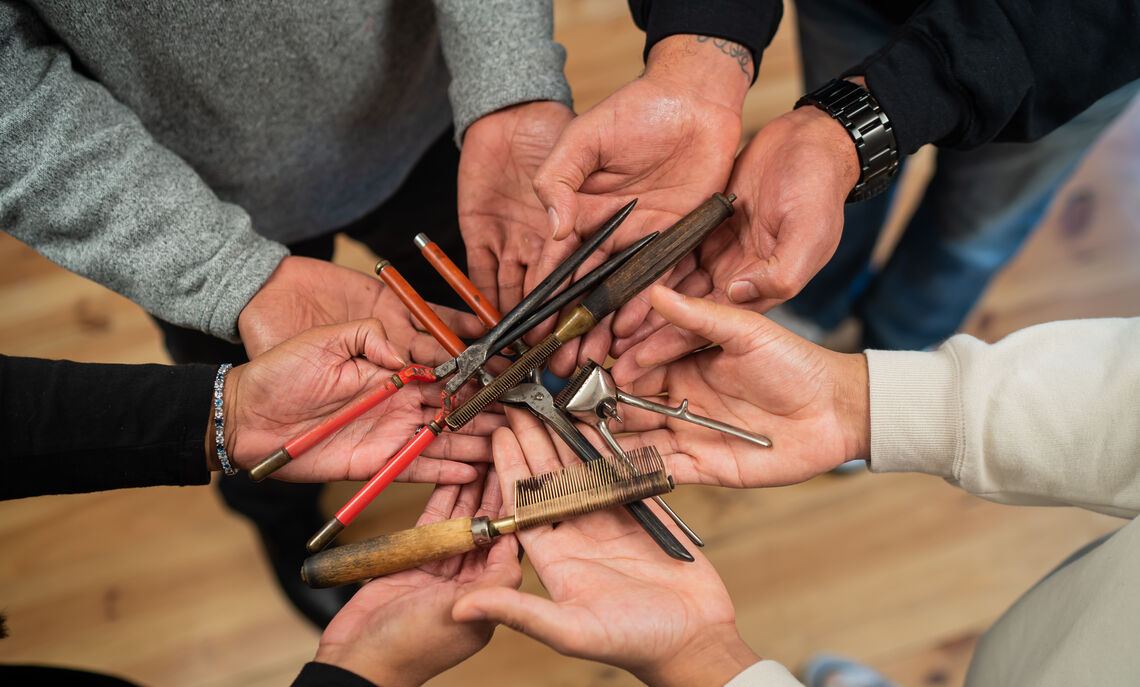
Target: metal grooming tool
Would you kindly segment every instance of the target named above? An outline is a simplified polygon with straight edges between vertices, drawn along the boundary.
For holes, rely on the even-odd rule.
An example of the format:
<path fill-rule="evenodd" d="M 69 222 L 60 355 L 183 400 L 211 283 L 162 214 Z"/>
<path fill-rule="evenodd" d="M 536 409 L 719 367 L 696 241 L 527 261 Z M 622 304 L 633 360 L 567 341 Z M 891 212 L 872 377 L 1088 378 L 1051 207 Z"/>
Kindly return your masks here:
<path fill-rule="evenodd" d="M 627 394 L 619 389 L 608 372 L 593 360 L 588 360 L 587 364 L 573 376 L 567 386 L 558 396 L 557 405 L 562 409 L 595 424 L 612 449 L 619 451 L 606 421 L 611 418 L 621 421 L 617 407 L 619 402 L 695 424 L 743 439 L 765 448 L 771 448 L 772 442 L 768 437 L 699 415 L 688 410 L 688 400 L 684 398 L 678 407 L 668 406 Z"/>
<path fill-rule="evenodd" d="M 391 265 L 389 261 L 381 259 L 375 271 L 396 292 L 411 311 L 454 357 L 433 369 L 417 365 L 408 366 L 382 384 L 346 404 L 316 426 L 290 441 L 252 468 L 249 474 L 254 481 L 261 481 L 353 420 L 393 395 L 410 381 L 434 382 L 454 374 L 445 387 L 445 409 L 449 410 L 449 402 L 456 391 L 473 376 L 485 374 L 481 367 L 504 345 L 503 334 L 538 310 L 559 285 L 574 273 L 603 242 L 608 239 L 636 205 L 633 200 L 617 212 L 577 249 L 481 339 L 465 349 L 462 343 L 439 319 Z M 314 547 L 321 542 L 328 543 L 335 534 L 322 528 L 322 533 L 313 538 Z M 443 424 L 444 417 L 440 416 L 435 424 Z"/>
<path fill-rule="evenodd" d="M 381 576 L 462 554 L 491 543 L 496 536 L 566 520 L 573 517 L 623 504 L 634 503 L 651 496 L 669 492 L 673 483 L 656 448 L 649 446 L 628 455 L 629 465 L 611 458 L 573 466 L 515 481 L 515 515 L 494 519 L 484 517 L 451 519 L 331 549 L 310 557 L 303 564 L 301 576 L 313 588 L 331 587 Z"/>
<path fill-rule="evenodd" d="M 502 403 L 518 407 L 525 407 L 551 427 L 585 464 L 604 460 L 603 455 L 588 441 L 569 416 L 556 406 L 554 396 L 540 383 L 532 381 L 518 384 L 500 397 Z M 643 502 L 632 502 L 624 506 L 639 524 L 668 555 L 678 560 L 692 562 L 694 558 Z M 692 531 L 659 497 L 654 497 L 657 501 L 696 545 L 703 546 L 703 542 Z M 618 449 L 618 457 L 626 462 L 626 455 Z M 632 463 L 625 462 L 626 467 L 633 468 Z M 538 376 L 535 370 L 531 378 Z"/>
<path fill-rule="evenodd" d="M 566 343 L 590 331 L 602 319 L 619 308 L 674 266 L 732 213 L 736 195 L 715 193 L 710 198 L 660 234 L 593 290 L 560 322 L 553 332 L 517 360 L 491 383 L 449 413 L 445 421 L 450 429 L 457 430 L 512 387 L 526 378 L 530 371 L 538 367 Z"/>

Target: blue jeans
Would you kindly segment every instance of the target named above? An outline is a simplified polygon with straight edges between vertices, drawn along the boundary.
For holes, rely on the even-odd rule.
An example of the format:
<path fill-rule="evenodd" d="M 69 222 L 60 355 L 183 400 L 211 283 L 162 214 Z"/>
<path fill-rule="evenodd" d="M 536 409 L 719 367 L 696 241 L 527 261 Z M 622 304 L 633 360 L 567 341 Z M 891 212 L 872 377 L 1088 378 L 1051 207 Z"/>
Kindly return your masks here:
<path fill-rule="evenodd" d="M 1033 143 L 990 143 L 969 151 L 938 149 L 933 177 L 892 255 L 881 269 L 873 270 L 869 260 L 889 210 L 893 190 L 868 201 L 846 206 L 843 236 L 832 259 L 787 306 L 796 314 L 830 330 L 852 314 L 863 322 L 864 348 L 918 350 L 937 345 L 956 332 L 994 275 L 1011 259 L 1045 213 L 1055 193 L 1102 131 L 1125 109 L 1140 85 L 1135 81 L 1106 96 L 1073 120 Z M 858 0 L 796 0 L 806 90 L 812 90 L 851 67 L 886 43 L 892 26 Z"/>

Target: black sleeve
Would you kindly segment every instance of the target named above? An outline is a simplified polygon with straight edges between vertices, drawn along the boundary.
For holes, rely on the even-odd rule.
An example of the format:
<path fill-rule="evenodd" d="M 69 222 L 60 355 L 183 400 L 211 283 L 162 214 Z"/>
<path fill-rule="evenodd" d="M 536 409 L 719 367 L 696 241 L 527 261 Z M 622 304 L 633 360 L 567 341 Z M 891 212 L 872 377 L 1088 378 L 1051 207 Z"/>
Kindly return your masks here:
<path fill-rule="evenodd" d="M 1129 0 L 932 0 L 915 13 L 886 46 L 846 74 L 864 74 L 870 89 L 894 124 L 901 153 L 910 154 L 927 142 L 963 150 L 991 141 L 1028 141 L 1038 139 L 1085 110 L 1098 99 L 1140 76 L 1140 51 L 1136 45 L 1140 31 L 1140 2 Z"/>
<path fill-rule="evenodd" d="M 746 47 L 752 52 L 754 72 L 758 72 L 762 52 L 770 43 L 777 30 L 783 11 L 782 0 L 711 0 L 696 2 L 689 0 L 629 0 L 630 10 L 635 24 L 647 34 L 643 58 L 647 59 L 650 49 L 659 41 L 667 36 L 679 34 L 697 34 L 727 39 Z"/>
<path fill-rule="evenodd" d="M 371 682 L 351 672 L 332 665 L 315 662 L 308 662 L 292 684 L 292 687 L 378 687 Z"/>
<path fill-rule="evenodd" d="M 0 356 L 0 426 L 3 430 L 0 459 L 4 474 L 0 489 L 0 498 L 7 499 L 38 495 L 87 492 L 126 487 L 201 484 L 209 483 L 204 448 L 210 414 L 216 365 L 125 365 L 91 364 Z"/>

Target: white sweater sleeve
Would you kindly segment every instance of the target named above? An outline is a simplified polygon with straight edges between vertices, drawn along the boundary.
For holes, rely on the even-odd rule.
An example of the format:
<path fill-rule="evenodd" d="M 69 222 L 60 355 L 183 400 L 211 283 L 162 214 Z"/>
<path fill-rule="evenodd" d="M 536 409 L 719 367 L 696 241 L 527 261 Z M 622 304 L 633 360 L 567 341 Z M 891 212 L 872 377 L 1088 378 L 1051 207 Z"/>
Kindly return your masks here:
<path fill-rule="evenodd" d="M 1072 505 L 1131 519 L 1140 511 L 1140 318 L 1062 321 L 1030 327 L 991 345 L 965 335 L 954 336 L 935 352 L 867 351 L 871 413 L 871 469 L 876 472 L 912 471 L 937 475 L 978 496 L 1001 503 L 1029 505 Z"/>

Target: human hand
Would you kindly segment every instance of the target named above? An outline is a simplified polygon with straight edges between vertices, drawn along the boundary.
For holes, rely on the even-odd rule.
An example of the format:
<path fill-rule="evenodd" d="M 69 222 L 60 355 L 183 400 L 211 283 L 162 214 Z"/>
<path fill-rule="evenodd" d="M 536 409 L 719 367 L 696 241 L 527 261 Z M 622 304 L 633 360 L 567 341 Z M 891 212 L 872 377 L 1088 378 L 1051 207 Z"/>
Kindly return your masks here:
<path fill-rule="evenodd" d="M 522 299 L 525 271 L 537 263 L 545 240 L 546 213 L 533 188 L 534 175 L 566 125 L 573 117 L 573 112 L 561 103 L 541 101 L 512 106 L 486 115 L 471 125 L 466 132 L 458 172 L 458 207 L 460 227 L 467 249 L 469 276 L 477 288 L 505 313 Z"/>
<path fill-rule="evenodd" d="M 704 296 L 716 302 L 740 304 L 761 313 L 795 295 L 823 266 L 835 251 L 842 231 L 845 199 L 859 177 L 859 165 L 853 142 L 843 127 L 816 107 L 803 107 L 784 114 L 764 127 L 738 157 L 729 190 L 738 196 L 736 213 L 698 248 L 700 269 L 677 288 L 688 295 Z M 639 331 L 615 344 L 613 353 L 624 356 L 629 350 L 645 368 L 672 360 L 704 342 L 671 328 L 660 329 L 663 323 L 656 315 L 646 319 Z M 635 352 L 630 349 L 643 340 Z"/>
<path fill-rule="evenodd" d="M 645 73 L 570 123 L 535 178 L 535 189 L 549 215 L 552 238 L 545 243 L 538 268 L 527 272 L 527 288 L 532 288 L 575 248 L 579 239 L 592 231 L 620 207 L 637 197 L 636 209 L 594 259 L 579 274 L 653 230 L 663 230 L 726 186 L 740 139 L 742 101 L 751 81 L 752 67 L 750 51 L 732 43 L 690 35 L 674 35 L 657 42 L 649 53 Z M 565 346 L 551 363 L 556 372 L 567 375 L 576 359 L 588 355 L 602 360 L 610 342 L 610 327 L 616 337 L 631 335 L 644 318 L 649 304 L 637 297 L 606 325 L 598 328 L 584 342 L 579 356 L 577 343 Z M 676 279 L 687 270 L 682 266 L 669 278 Z M 575 240 L 561 240 L 577 233 Z"/>
<path fill-rule="evenodd" d="M 682 331 L 719 344 L 720 348 L 700 352 L 637 376 L 625 391 L 637 396 L 668 395 L 658 401 L 675 406 L 686 397 L 693 412 L 771 436 L 773 447 L 764 449 L 725 434 L 657 414 L 630 408 L 620 431 L 637 432 L 628 445 L 652 444 L 657 445 L 678 483 L 699 483 L 738 487 L 778 486 L 803 481 L 851 459 L 866 459 L 870 456 L 868 376 L 865 355 L 836 353 L 810 343 L 752 311 L 680 295 L 662 286 L 653 286 L 650 294 L 652 305 L 659 314 Z"/>
<path fill-rule="evenodd" d="M 231 369 L 224 388 L 225 438 L 229 456 L 238 467 L 247 469 L 363 392 L 382 383 L 404 364 L 377 319 L 313 328 L 273 348 L 252 361 Z M 410 384 L 279 470 L 272 476 L 293 481 L 361 480 L 370 478 L 419 428 L 434 416 L 441 399 L 439 385 Z M 489 432 L 506 422 L 502 415 L 482 413 L 458 433 L 444 433 L 398 478 L 409 482 L 466 483 L 475 478 L 476 468 L 458 461 L 489 461 L 490 452 Z M 207 455 L 212 457 L 212 429 L 207 435 Z"/>
<path fill-rule="evenodd" d="M 489 620 L 504 623 L 567 655 L 599 661 L 626 669 L 652 685 L 721 685 L 758 659 L 738 635 L 732 604 L 725 587 L 708 560 L 698 553 L 691 564 L 667 558 L 626 513 L 616 508 L 571 519 L 554 528 L 546 526 L 516 533 L 549 595 L 550 600 L 502 587 L 478 589 L 458 599 L 451 616 L 459 621 Z M 520 411 L 510 411 L 513 430 L 497 430 L 493 437 L 495 457 L 508 512 L 513 512 L 513 481 L 561 467 L 548 433 L 537 420 Z"/>
<path fill-rule="evenodd" d="M 385 338 L 392 344 L 392 350 L 404 360 L 427 365 L 439 364 L 450 357 L 431 336 L 418 328 L 412 317 L 396 295 L 376 278 L 326 261 L 292 256 L 285 258 L 239 315 L 238 330 L 251 360 L 281 342 L 312 327 L 347 322 L 371 317 L 382 321 Z M 460 337 L 477 337 L 483 333 L 482 325 L 473 316 L 440 306 L 432 307 Z"/>
<path fill-rule="evenodd" d="M 490 640 L 495 624 L 483 620 L 453 621 L 451 610 L 457 599 L 477 589 L 516 588 L 522 580 L 515 537 L 501 537 L 492 547 L 373 580 L 360 589 L 330 623 L 322 635 L 315 660 L 340 666 L 384 687 L 417 686 L 474 654 Z M 417 525 L 423 525 L 452 518 L 499 515 L 502 502 L 498 475 L 482 466 L 480 478 L 470 485 L 437 487 Z"/>

